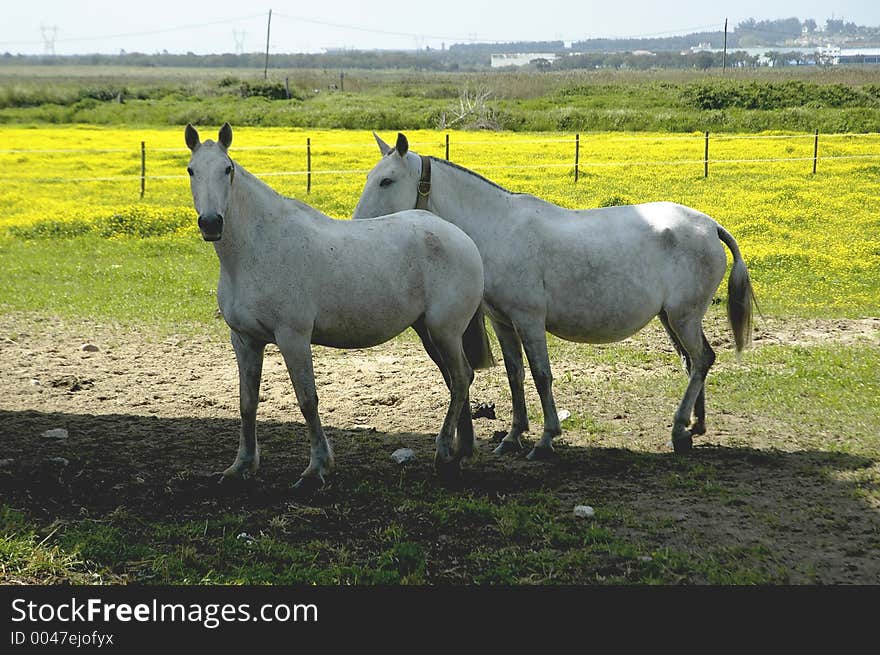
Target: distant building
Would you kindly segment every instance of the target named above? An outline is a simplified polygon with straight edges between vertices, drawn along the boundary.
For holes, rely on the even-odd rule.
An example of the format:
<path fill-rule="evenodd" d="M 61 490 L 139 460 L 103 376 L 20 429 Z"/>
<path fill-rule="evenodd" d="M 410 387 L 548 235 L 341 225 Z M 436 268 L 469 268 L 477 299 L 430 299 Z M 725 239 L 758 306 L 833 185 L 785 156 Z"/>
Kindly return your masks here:
<path fill-rule="evenodd" d="M 880 48 L 856 48 L 842 50 L 838 56 L 837 63 L 842 64 L 876 64 L 880 63 Z"/>
<path fill-rule="evenodd" d="M 700 42 L 697 46 L 693 46 L 688 49 L 691 54 L 695 54 L 701 52 L 712 52 L 713 50 L 710 42 Z M 685 51 L 681 54 L 685 54 L 689 51 Z"/>
<path fill-rule="evenodd" d="M 501 53 L 490 55 L 491 68 L 497 68 L 513 66 L 520 67 L 528 65 L 535 60 L 542 59 L 551 62 L 555 61 L 557 58 L 556 54 L 548 53 Z"/>

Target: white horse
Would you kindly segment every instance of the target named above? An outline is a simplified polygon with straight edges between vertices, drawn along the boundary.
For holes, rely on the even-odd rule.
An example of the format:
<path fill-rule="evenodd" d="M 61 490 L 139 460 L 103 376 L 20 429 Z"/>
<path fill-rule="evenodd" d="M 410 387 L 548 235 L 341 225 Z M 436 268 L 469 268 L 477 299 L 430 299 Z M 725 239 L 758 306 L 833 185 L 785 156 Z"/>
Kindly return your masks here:
<path fill-rule="evenodd" d="M 187 169 L 202 238 L 213 243 L 221 264 L 217 300 L 229 327 L 239 369 L 241 425 L 240 444 L 237 457 L 223 477 L 245 477 L 256 472 L 259 465 L 256 418 L 264 349 L 267 343 L 276 343 L 284 359 L 311 438 L 310 462 L 295 487 L 307 491 L 320 487 L 333 464 L 333 452 L 321 426 L 313 369 L 311 343 L 340 348 L 364 348 L 382 343 L 414 326 L 444 375 L 451 393 L 451 402 L 436 441 L 435 465 L 440 473 L 456 474 L 460 458 L 472 452 L 473 433 L 467 395 L 474 375 L 463 348 L 462 336 L 481 304 L 484 272 L 477 247 L 459 228 L 425 211 L 407 211 L 369 221 L 334 220 L 301 202 L 281 196 L 228 157 L 233 132 L 228 123 L 221 128 L 218 141 L 200 142 L 197 130 L 188 124 L 184 137 L 192 155 Z"/>
<path fill-rule="evenodd" d="M 446 161 L 414 154 L 401 133 L 393 149 L 374 134 L 383 157 L 370 173 L 353 218 L 366 218 L 417 206 L 427 209 L 463 229 L 475 242 L 483 258 L 485 277 L 484 304 L 502 348 L 512 397 L 513 415 L 511 428 L 495 452 L 501 454 L 521 449 L 520 436 L 529 428 L 523 389 L 523 347 L 543 406 L 544 428 L 542 437 L 528 455 L 529 459 L 547 458 L 552 452 L 552 440 L 561 431 L 551 387 L 552 379 L 546 341 L 546 331 L 570 341 L 604 343 L 625 339 L 642 329 L 653 317 L 658 316 L 688 370 L 689 384 L 674 417 L 672 440 L 675 452 L 687 452 L 692 446 L 692 436 L 705 433 L 704 380 L 716 357 L 702 331 L 702 319 L 726 270 L 725 243 L 734 257 L 728 284 L 728 312 L 738 352 L 750 341 L 753 294 L 749 275 L 735 239 L 713 219 L 689 207 L 665 202 L 576 211 L 559 207 L 530 195 L 512 193 L 469 170 Z"/>

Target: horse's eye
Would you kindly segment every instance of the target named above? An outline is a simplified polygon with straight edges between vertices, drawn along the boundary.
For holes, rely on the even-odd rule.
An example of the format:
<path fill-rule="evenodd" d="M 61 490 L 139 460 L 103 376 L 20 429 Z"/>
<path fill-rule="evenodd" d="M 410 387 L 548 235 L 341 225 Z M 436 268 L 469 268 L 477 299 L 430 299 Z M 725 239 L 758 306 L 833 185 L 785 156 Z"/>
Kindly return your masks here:
<path fill-rule="evenodd" d="M 380 187 L 386 187 L 390 186 L 393 182 L 393 180 L 389 178 L 383 178 L 380 183 Z"/>
<path fill-rule="evenodd" d="M 232 166 L 227 166 L 225 170 L 225 174 L 228 175 L 230 174 L 232 170 Z"/>
<path fill-rule="evenodd" d="M 194 172 L 192 168 L 191 167 L 187 167 L 187 173 L 191 176 L 195 175 L 194 174 Z"/>

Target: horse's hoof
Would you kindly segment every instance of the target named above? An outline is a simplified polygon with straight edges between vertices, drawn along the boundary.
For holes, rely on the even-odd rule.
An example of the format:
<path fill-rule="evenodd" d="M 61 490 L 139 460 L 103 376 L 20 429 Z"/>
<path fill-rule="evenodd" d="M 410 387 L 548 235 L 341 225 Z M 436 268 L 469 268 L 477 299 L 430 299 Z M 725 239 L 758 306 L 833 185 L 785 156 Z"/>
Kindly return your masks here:
<path fill-rule="evenodd" d="M 522 449 L 522 445 L 518 442 L 506 441 L 502 440 L 498 446 L 492 451 L 496 455 L 501 456 L 512 453 L 520 452 Z"/>
<path fill-rule="evenodd" d="M 705 424 L 696 423 L 689 428 L 690 432 L 692 436 L 697 436 L 702 435 L 706 433 L 706 429 Z"/>
<path fill-rule="evenodd" d="M 212 475 L 219 476 L 218 484 L 231 486 L 243 483 L 254 475 L 248 471 L 243 472 L 231 467 L 222 472 L 216 472 Z"/>
<path fill-rule="evenodd" d="M 528 454 L 526 457 L 529 461 L 546 461 L 551 460 L 554 456 L 554 450 L 552 446 L 546 447 L 535 446 Z"/>
<path fill-rule="evenodd" d="M 319 475 L 302 476 L 292 487 L 294 494 L 301 497 L 310 496 L 323 487 L 325 483 L 323 478 Z"/>
<path fill-rule="evenodd" d="M 689 453 L 693 447 L 693 442 L 692 437 L 690 435 L 677 438 L 673 438 L 672 443 L 673 449 L 675 453 L 680 455 Z"/>

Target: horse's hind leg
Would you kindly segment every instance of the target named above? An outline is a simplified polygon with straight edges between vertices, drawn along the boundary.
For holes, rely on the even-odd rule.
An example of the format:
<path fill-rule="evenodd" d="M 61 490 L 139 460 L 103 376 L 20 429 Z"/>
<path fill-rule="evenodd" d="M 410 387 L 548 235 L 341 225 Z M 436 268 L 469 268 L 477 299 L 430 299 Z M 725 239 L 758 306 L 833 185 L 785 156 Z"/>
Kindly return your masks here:
<path fill-rule="evenodd" d="M 500 455 L 521 450 L 521 435 L 529 430 L 529 424 L 524 393 L 524 383 L 525 371 L 523 362 L 522 345 L 519 337 L 512 327 L 491 319 L 492 325 L 498 338 L 501 347 L 512 399 L 512 422 L 510 430 L 495 450 L 495 454 Z"/>
<path fill-rule="evenodd" d="M 468 457 L 473 454 L 474 442 L 474 432 L 472 418 L 469 407 L 469 395 L 459 416 L 457 430 L 457 439 L 455 445 L 455 452 L 460 457 Z M 447 388 L 451 391 L 451 382 L 449 373 L 440 353 L 434 343 L 424 322 L 424 318 L 421 318 L 412 326 L 420 338 L 426 351 L 443 376 Z"/>
<path fill-rule="evenodd" d="M 705 434 L 706 430 L 705 423 L 705 383 L 701 387 L 694 406 L 694 421 L 689 428 L 693 436 Z M 672 329 L 670 325 L 665 311 L 661 311 L 658 316 L 670 339 L 676 351 L 683 362 L 685 367 L 686 372 L 689 376 L 691 372 L 691 361 L 690 357 L 683 347 L 678 337 Z M 711 349 L 701 329 L 701 332 L 705 347 L 711 351 Z"/>
<path fill-rule="evenodd" d="M 265 345 L 232 330 L 231 338 L 239 370 L 239 387 L 241 424 L 239 449 L 235 461 L 223 473 L 223 480 L 230 478 L 244 478 L 256 473 L 259 467 L 259 450 L 256 435 L 256 417 L 259 398 L 259 390 Z"/>
<path fill-rule="evenodd" d="M 698 432 L 688 427 L 699 397 L 704 394 L 705 377 L 715 360 L 715 355 L 702 332 L 701 316 L 694 316 L 683 318 L 669 316 L 669 326 L 678 339 L 680 345 L 689 358 L 690 364 L 689 381 L 683 398 L 674 416 L 672 439 L 675 452 L 680 453 L 689 451 L 692 446 L 692 436 Z M 694 428 L 705 430 L 704 402 L 700 410 L 703 414 L 702 421 L 699 412 Z"/>
<path fill-rule="evenodd" d="M 428 329 L 431 339 L 447 369 L 449 376 L 450 404 L 436 442 L 435 467 L 440 475 L 446 477 L 456 477 L 460 471 L 460 460 L 467 448 L 462 442 L 461 435 L 458 448 L 453 448 L 455 426 L 463 412 L 469 412 L 467 405 L 470 385 L 473 380 L 473 372 L 465 357 L 460 334 L 443 326 L 428 326 Z"/>
<path fill-rule="evenodd" d="M 548 459 L 553 454 L 552 439 L 562 433 L 554 398 L 552 392 L 552 373 L 547 349 L 546 332 L 544 322 L 530 321 L 526 323 L 517 323 L 517 329 L 523 345 L 535 385 L 541 401 L 544 423 L 544 428 L 542 436 L 527 456 L 528 460 L 537 460 Z"/>

